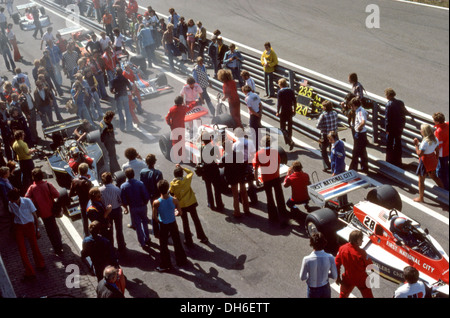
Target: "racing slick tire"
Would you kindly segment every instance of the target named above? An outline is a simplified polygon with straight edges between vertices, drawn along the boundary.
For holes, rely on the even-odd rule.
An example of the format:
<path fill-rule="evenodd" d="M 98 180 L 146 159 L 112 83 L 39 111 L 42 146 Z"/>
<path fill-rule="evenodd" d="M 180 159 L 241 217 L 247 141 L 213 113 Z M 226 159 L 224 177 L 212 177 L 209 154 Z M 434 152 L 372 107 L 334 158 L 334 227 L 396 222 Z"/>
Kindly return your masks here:
<path fill-rule="evenodd" d="M 338 218 L 337 213 L 332 210 L 328 208 L 323 208 L 308 214 L 305 220 L 305 227 L 307 234 L 311 237 L 314 233 L 321 232 L 330 243 L 335 237 L 335 233 L 337 229 L 338 222 Z"/>
<path fill-rule="evenodd" d="M 70 206 L 71 202 L 71 200 L 68 192 L 66 188 L 62 188 L 58 190 L 59 192 L 59 196 L 56 200 L 54 204 L 58 205 L 62 210 L 64 214 L 68 215 L 68 207 Z"/>
<path fill-rule="evenodd" d="M 231 115 L 227 113 L 226 113 L 221 114 L 221 115 L 213 117 L 211 122 L 213 126 L 214 125 L 225 125 L 229 128 L 233 128 L 233 129 L 237 127 L 235 122 Z"/>
<path fill-rule="evenodd" d="M 12 19 L 15 25 L 16 23 L 16 25 L 20 24 L 20 14 L 17 12 L 12 15 Z"/>
<path fill-rule="evenodd" d="M 101 141 L 101 134 L 99 130 L 89 132 L 86 136 L 86 142 L 89 143 L 100 143 Z"/>
<path fill-rule="evenodd" d="M 402 208 L 402 201 L 397 191 L 390 185 L 384 185 L 377 187 L 368 192 L 367 196 L 367 200 L 372 203 L 376 204 L 383 207 L 387 209 L 395 209 L 401 212 Z"/>
<path fill-rule="evenodd" d="M 170 137 L 170 133 L 169 133 L 162 135 L 159 140 L 159 143 L 160 149 L 162 153 L 167 160 L 171 160 L 170 157 L 170 155 L 172 147 L 172 142 Z"/>
<path fill-rule="evenodd" d="M 142 55 L 137 55 L 130 57 L 130 61 L 133 65 L 134 64 L 139 67 L 141 71 L 146 72 L 147 68 L 147 63 L 146 58 Z"/>
<path fill-rule="evenodd" d="M 113 177 L 116 183 L 116 186 L 120 188 L 121 185 L 125 182 L 126 182 L 126 177 L 125 172 L 121 171 L 116 171 Z"/>

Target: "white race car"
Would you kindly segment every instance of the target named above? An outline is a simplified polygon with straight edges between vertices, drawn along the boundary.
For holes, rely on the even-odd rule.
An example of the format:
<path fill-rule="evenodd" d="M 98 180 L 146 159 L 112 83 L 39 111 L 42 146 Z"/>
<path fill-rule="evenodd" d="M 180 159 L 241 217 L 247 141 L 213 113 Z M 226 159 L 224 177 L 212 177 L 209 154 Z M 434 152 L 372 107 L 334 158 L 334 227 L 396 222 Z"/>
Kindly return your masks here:
<path fill-rule="evenodd" d="M 364 239 L 361 247 L 365 250 L 376 266 L 380 275 L 394 282 L 404 283 L 403 270 L 406 266 L 413 266 L 419 271 L 421 280 L 433 287 L 434 295 L 440 297 L 449 297 L 449 260 L 448 256 L 442 247 L 429 233 L 427 229 L 423 229 L 420 224 L 401 212 L 402 204 L 400 196 L 394 188 L 388 185 L 384 185 L 371 190 L 367 195 L 367 199 L 354 205 L 346 201 L 346 194 L 350 192 L 370 185 L 369 180 L 352 170 L 308 186 L 308 192 L 311 199 L 322 208 L 307 215 L 305 222 L 306 229 L 309 235 L 317 231 L 321 232 L 331 240 L 337 237 L 347 242 L 351 230 L 361 230 L 364 234 Z"/>
<path fill-rule="evenodd" d="M 19 24 L 20 29 L 25 31 L 34 30 L 36 27 L 34 23 L 34 19 L 31 10 L 32 8 L 38 6 L 34 3 L 26 3 L 28 4 L 20 5 L 16 6 L 17 11 L 13 14 L 12 18 L 15 24 Z M 38 8 L 40 14 L 39 19 L 42 28 L 47 28 L 50 24 L 50 17 L 45 14 L 45 10 L 42 6 Z"/>
<path fill-rule="evenodd" d="M 226 139 L 234 143 L 237 139 L 233 129 L 235 128 L 234 121 L 228 113 L 222 113 L 221 115 L 205 121 L 210 121 L 211 123 L 198 125 L 195 135 L 192 130 L 188 129 L 185 130 L 185 137 L 184 150 L 190 163 L 197 165 L 202 162 L 200 150 L 201 144 L 201 134 L 204 130 L 215 139 L 211 142 L 219 147 L 221 157 L 224 153 L 224 146 Z M 190 110 L 186 113 L 185 122 L 190 122 L 196 120 L 200 120 L 203 118 L 210 118 L 208 115 L 208 109 L 198 105 L 191 105 Z M 169 160 L 171 160 L 172 146 L 172 142 L 170 132 L 161 136 L 159 143 L 162 154 Z M 281 159 L 280 168 L 280 179 L 284 179 L 287 174 L 289 168 L 287 165 L 287 154 L 280 145 L 277 149 Z M 260 176 L 258 182 L 256 182 L 256 188 L 258 189 L 262 188 L 263 183 Z M 221 173 L 223 173 L 223 169 L 221 169 Z"/>

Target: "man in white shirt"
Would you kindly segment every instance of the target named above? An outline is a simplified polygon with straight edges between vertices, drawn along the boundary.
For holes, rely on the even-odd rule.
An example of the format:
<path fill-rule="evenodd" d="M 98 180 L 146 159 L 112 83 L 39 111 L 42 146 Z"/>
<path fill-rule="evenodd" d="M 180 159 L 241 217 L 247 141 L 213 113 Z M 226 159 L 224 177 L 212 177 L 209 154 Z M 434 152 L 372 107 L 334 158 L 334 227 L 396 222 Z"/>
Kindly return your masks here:
<path fill-rule="evenodd" d="M 44 42 L 45 43 L 47 44 L 48 41 L 52 41 L 52 42 L 56 41 L 56 40 L 52 33 L 53 29 L 52 27 L 48 27 L 46 32 L 43 34 L 41 42 L 41 46 L 40 48 L 42 51 L 43 47 Z"/>
<path fill-rule="evenodd" d="M 426 294 L 426 290 L 424 282 L 419 281 L 419 274 L 418 270 L 411 266 L 404 267 L 404 276 L 406 283 L 398 288 L 395 292 L 394 298 L 425 298 Z"/>
<path fill-rule="evenodd" d="M 110 46 L 112 42 L 111 41 L 110 37 L 106 35 L 107 34 L 103 31 L 100 33 L 101 37 L 99 41 L 102 51 L 103 52 L 104 52 L 106 48 Z"/>
<path fill-rule="evenodd" d="M 368 117 L 368 113 L 361 105 L 361 101 L 357 98 L 353 98 L 351 101 L 352 108 L 355 113 L 354 134 L 354 142 L 352 154 L 352 160 L 349 169 L 357 171 L 358 163 L 360 158 L 361 170 L 362 172 L 367 173 L 368 171 L 368 157 L 366 148 L 367 146 L 367 132 L 366 125 Z"/>
<path fill-rule="evenodd" d="M 322 233 L 319 232 L 310 236 L 310 245 L 313 249 L 313 252 L 309 255 L 304 257 L 300 273 L 300 278 L 302 281 L 306 280 L 308 286 L 307 295 L 308 298 L 331 298 L 331 291 L 329 282 L 329 278 L 336 279 L 338 275 L 334 257 L 323 250 L 328 243 Z"/>
<path fill-rule="evenodd" d="M 253 92 L 251 87 L 245 84 L 242 88 L 243 93 L 246 95 L 245 99 L 248 109 L 250 115 L 249 124 L 250 128 L 252 128 L 252 136 L 253 142 L 257 147 L 259 144 L 259 138 L 258 131 L 261 126 L 262 105 L 260 97 L 255 93 Z"/>

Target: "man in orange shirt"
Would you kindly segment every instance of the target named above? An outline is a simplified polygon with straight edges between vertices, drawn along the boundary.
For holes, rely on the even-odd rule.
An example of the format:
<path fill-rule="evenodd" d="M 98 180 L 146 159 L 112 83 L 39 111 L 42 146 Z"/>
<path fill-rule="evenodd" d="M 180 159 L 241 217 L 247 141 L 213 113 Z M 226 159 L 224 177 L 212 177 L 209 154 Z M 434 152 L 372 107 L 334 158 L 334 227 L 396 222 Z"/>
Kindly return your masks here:
<path fill-rule="evenodd" d="M 113 23 L 113 17 L 109 10 L 106 10 L 104 15 L 103 16 L 103 25 L 105 29 L 106 34 L 108 35 L 112 42 L 114 42 Z"/>

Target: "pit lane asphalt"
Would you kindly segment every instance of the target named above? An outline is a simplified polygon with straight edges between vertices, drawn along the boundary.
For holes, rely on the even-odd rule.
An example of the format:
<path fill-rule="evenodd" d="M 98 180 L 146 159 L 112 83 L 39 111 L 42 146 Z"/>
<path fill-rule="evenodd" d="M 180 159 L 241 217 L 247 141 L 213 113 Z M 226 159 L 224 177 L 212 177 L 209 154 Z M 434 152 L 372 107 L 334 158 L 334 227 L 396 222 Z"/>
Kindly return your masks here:
<path fill-rule="evenodd" d="M 293 222 L 287 229 L 268 225 L 264 194 L 259 193 L 260 205 L 252 210 L 253 216 L 237 220 L 232 217 L 232 201 L 230 197 L 223 196 L 227 210 L 223 213 L 212 212 L 206 206 L 206 198 L 203 182 L 196 177 L 192 185 L 199 201 L 198 211 L 205 231 L 210 240 L 208 245 L 201 244 L 194 237 L 195 247 L 187 250 L 187 254 L 193 265 L 184 269 L 178 269 L 170 273 L 161 274 L 155 271 L 157 264 L 158 250 L 154 248 L 150 255 L 140 249 L 134 231 L 125 228 L 124 233 L 129 253 L 121 262 L 129 281 L 127 295 L 131 297 L 256 297 L 279 297 L 284 298 L 295 297 L 306 298 L 306 284 L 298 279 L 302 257 L 310 253 L 308 242 L 302 223 Z M 138 132 L 128 134 L 117 131 L 117 138 L 123 142 L 117 148 L 120 164 L 127 162 L 122 153 L 128 147 L 135 147 L 144 158 L 147 153 L 154 153 L 158 159 L 157 166 L 163 173 L 166 179 L 171 180 L 174 165 L 163 158 L 158 145 L 158 136 L 170 130 L 164 122 L 164 117 L 183 84 L 175 78 L 168 76 L 169 82 L 174 88 L 174 93 L 143 101 L 144 115 L 138 115 L 141 125 L 149 134 Z M 422 213 L 417 207 L 405 205 L 404 211 L 430 229 L 430 233 L 440 242 L 448 254 L 448 226 Z M 304 170 L 310 174 L 316 170 L 320 180 L 329 176 L 321 171 L 320 156 L 304 147 L 297 147 L 289 155 L 289 161 L 300 159 L 304 166 Z M 27 61 L 31 61 L 38 56 L 38 49 L 34 49 L 41 41 L 33 39 L 30 32 L 25 33 L 15 30 L 22 53 Z M 379 288 L 374 289 L 375 297 L 391 297 L 396 285 L 381 279 Z M 65 21 L 49 12 L 55 31 L 65 27 Z M 350 199 L 355 202 L 363 197 L 368 190 L 363 190 L 351 194 Z M 297 138 L 315 149 L 317 144 L 296 133 Z M 81 223 L 78 219 L 72 223 L 79 236 L 82 232 Z M 31 76 L 32 66 L 17 64 Z M 36 162 L 37 167 L 41 165 L 48 173 L 50 168 L 46 162 Z M 408 197 L 413 197 L 408 192 L 397 187 L 400 193 Z M 377 176 L 370 176 L 382 183 L 387 181 Z M 274 121 L 264 119 L 270 125 L 277 126 Z M 129 223 L 129 216 L 124 216 L 124 224 Z M 286 200 L 290 191 L 285 191 Z M 70 116 L 66 113 L 62 113 L 65 118 Z M 107 105 L 103 105 L 104 110 L 109 109 Z M 181 230 L 181 220 L 177 219 Z M 359 297 L 359 291 L 353 293 Z M 333 297 L 337 297 L 337 293 L 333 292 Z M 183 82 L 186 77 L 180 76 Z M 68 96 L 67 89 L 64 97 Z M 64 83 L 69 84 L 65 78 Z"/>

